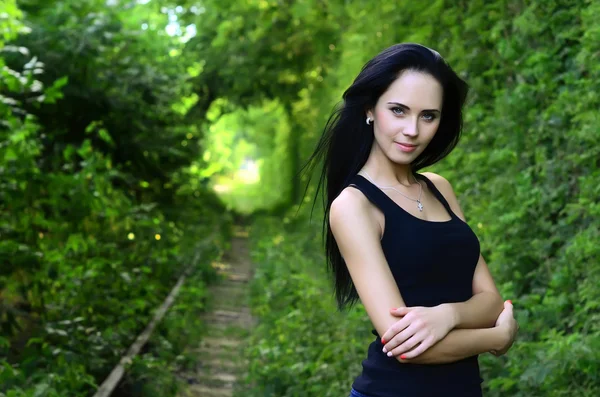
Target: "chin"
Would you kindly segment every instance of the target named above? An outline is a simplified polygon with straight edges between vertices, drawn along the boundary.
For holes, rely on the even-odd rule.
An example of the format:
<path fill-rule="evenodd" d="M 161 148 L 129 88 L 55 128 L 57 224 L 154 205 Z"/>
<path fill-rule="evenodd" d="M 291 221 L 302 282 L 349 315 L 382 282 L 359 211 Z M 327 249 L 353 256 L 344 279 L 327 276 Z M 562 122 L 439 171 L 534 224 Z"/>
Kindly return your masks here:
<path fill-rule="evenodd" d="M 412 163 L 417 156 L 409 155 L 411 156 L 393 156 L 389 157 L 392 162 L 399 165 L 408 165 Z"/>

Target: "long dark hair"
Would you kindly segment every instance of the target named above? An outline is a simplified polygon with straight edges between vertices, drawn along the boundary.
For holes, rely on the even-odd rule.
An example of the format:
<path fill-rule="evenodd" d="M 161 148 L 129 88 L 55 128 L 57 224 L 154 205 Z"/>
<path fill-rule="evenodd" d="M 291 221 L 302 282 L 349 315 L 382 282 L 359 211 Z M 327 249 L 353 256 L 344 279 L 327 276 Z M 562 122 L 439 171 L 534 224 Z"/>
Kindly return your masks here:
<path fill-rule="evenodd" d="M 325 214 L 323 222 L 323 230 L 328 269 L 333 273 L 335 294 L 339 311 L 353 305 L 359 298 L 347 268 L 329 226 L 329 210 L 333 201 L 349 183 L 367 161 L 374 140 L 373 126 L 365 123 L 367 110 L 374 108 L 379 98 L 403 71 L 411 70 L 429 73 L 443 86 L 442 116 L 437 132 L 427 147 L 411 164 L 411 169 L 414 173 L 441 160 L 451 152 L 458 142 L 462 128 L 462 110 L 468 91 L 468 86 L 450 67 L 437 52 L 421 45 L 404 43 L 394 45 L 386 49 L 365 64 L 352 84 L 343 94 L 343 102 L 337 106 L 327 122 L 322 136 L 316 148 L 303 169 L 308 166 L 309 176 L 317 163 L 323 160 L 323 166 L 313 203 L 313 209 L 321 187 L 324 183 L 326 190 L 323 199 Z"/>

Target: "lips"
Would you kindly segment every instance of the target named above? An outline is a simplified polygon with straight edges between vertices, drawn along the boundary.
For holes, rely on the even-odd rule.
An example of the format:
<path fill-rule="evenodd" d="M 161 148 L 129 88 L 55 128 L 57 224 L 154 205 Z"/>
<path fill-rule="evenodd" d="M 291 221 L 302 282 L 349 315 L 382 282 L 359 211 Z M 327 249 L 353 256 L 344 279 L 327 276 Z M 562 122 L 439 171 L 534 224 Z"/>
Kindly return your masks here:
<path fill-rule="evenodd" d="M 394 142 L 401 151 L 406 152 L 411 152 L 415 150 L 417 146 L 418 145 L 404 143 Z"/>

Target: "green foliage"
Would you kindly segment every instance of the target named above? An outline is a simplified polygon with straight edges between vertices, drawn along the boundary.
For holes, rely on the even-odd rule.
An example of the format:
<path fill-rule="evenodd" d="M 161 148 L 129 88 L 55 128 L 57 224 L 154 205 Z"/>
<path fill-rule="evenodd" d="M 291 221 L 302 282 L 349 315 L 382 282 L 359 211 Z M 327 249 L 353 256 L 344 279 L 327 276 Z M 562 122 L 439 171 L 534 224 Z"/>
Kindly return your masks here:
<path fill-rule="evenodd" d="M 187 117 L 190 98 L 194 99 L 188 71 L 194 64 L 189 58 L 180 56 L 183 43 L 167 35 L 164 30 L 150 25 L 144 31 L 142 23 L 151 24 L 153 12 L 149 5 L 128 6 L 117 1 L 115 6 L 107 6 L 105 1 L 97 0 L 48 2 L 35 0 L 22 1 L 31 32 L 16 39 L 14 44 L 28 49 L 45 69 L 44 73 L 36 76 L 44 87 L 67 75 L 68 83 L 62 91 L 65 98 L 59 103 L 34 106 L 29 99 L 24 104 L 26 110 L 36 116 L 47 127 L 46 148 L 59 153 L 67 143 L 78 144 L 89 138 L 97 149 L 110 155 L 115 165 L 135 177 L 147 181 L 153 189 L 162 188 L 170 173 L 185 165 L 200 152 L 197 142 L 200 137 L 196 123 Z M 11 64 L 23 63 L 23 57 L 13 56 L 8 59 Z M 131 180 L 125 177 L 121 183 L 131 184 Z"/>
<path fill-rule="evenodd" d="M 202 308 L 205 281 L 215 278 L 209 260 L 219 254 L 224 244 L 222 237 L 228 220 L 214 195 L 201 186 L 191 186 L 178 173 L 181 166 L 189 164 L 199 151 L 186 112 L 191 85 L 186 83 L 184 64 L 168 53 L 182 44 L 160 33 L 142 35 L 134 10 L 107 8 L 104 1 L 23 2 L 23 15 L 11 0 L 0 10 L 0 234 L 0 330 L 0 396 L 87 396 L 102 381 L 142 330 L 184 269 L 193 264 L 197 286 L 184 293 L 185 308 L 195 314 Z M 198 339 L 182 337 L 186 331 L 183 322 L 193 318 L 175 310 L 167 320 L 171 328 L 160 333 L 140 362 L 142 366 L 160 368 L 175 366 L 185 343 Z M 149 390 L 152 382 L 145 381 L 147 374 L 134 371 L 128 380 Z M 201 264 L 190 263 L 203 241 L 208 239 L 212 249 L 201 251 Z M 162 384 L 176 384 L 173 374 L 164 375 Z"/>
<path fill-rule="evenodd" d="M 198 170 L 202 177 L 212 177 L 216 189 L 221 188 L 220 196 L 226 205 L 239 212 L 248 213 L 261 209 L 270 209 L 278 205 L 289 203 L 291 187 L 289 182 L 292 177 L 292 165 L 288 157 L 290 128 L 285 109 L 276 101 L 266 101 L 257 106 L 251 106 L 246 109 L 237 109 L 225 100 L 214 101 L 208 113 L 208 120 L 212 122 L 204 136 L 203 145 L 205 149 L 203 160 L 207 162 L 206 168 L 201 169 L 201 163 L 193 164 L 190 169 Z M 225 112 L 229 108 L 236 109 L 230 112 Z"/>
<path fill-rule="evenodd" d="M 372 328 L 363 308 L 356 308 L 348 314 L 336 313 L 335 303 L 323 270 L 314 264 L 323 262 L 322 254 L 314 248 L 319 245 L 319 236 L 310 228 L 306 228 L 307 218 L 303 217 L 292 221 L 287 217 L 282 221 L 276 218 L 262 218 L 254 223 L 250 235 L 254 236 L 252 255 L 253 262 L 259 264 L 252 287 L 252 311 L 260 320 L 259 324 L 253 331 L 246 353 L 250 363 L 248 389 L 244 393 L 251 396 L 339 396 L 348 394 L 352 380 L 360 370 L 365 347 L 374 337 L 370 332 Z"/>
<path fill-rule="evenodd" d="M 302 123 L 309 115 L 299 118 L 291 117 L 298 93 L 322 81 L 326 70 L 337 56 L 330 46 L 344 31 L 340 17 L 345 8 L 338 2 L 306 1 L 299 2 L 249 1 L 208 1 L 199 6 L 193 1 L 163 1 L 181 24 L 192 24 L 198 27 L 198 34 L 189 40 L 182 54 L 192 54 L 202 69 L 193 81 L 196 92 L 202 93 L 193 111 L 210 117 L 217 107 L 221 112 L 223 102 L 227 103 L 226 115 L 206 132 L 207 138 L 216 137 L 226 149 L 219 152 L 222 156 L 228 150 L 238 154 L 245 149 L 235 149 L 235 144 L 246 145 L 241 141 L 232 141 L 224 137 L 224 127 L 234 120 L 242 120 L 241 114 L 263 114 L 253 123 L 256 133 L 250 141 L 261 152 L 270 154 L 260 157 L 264 162 L 260 168 L 261 182 L 259 190 L 228 177 L 224 182 L 231 190 L 221 197 L 240 212 L 288 205 L 299 196 L 300 185 L 295 170 L 299 169 L 301 148 L 300 141 L 307 132 Z M 212 151 L 220 160 L 215 162 L 211 156 L 207 161 L 207 174 L 222 171 L 220 164 L 231 165 L 236 162 L 228 157 L 223 158 Z M 283 116 L 278 109 L 270 116 L 272 106 L 281 107 L 286 111 Z"/>

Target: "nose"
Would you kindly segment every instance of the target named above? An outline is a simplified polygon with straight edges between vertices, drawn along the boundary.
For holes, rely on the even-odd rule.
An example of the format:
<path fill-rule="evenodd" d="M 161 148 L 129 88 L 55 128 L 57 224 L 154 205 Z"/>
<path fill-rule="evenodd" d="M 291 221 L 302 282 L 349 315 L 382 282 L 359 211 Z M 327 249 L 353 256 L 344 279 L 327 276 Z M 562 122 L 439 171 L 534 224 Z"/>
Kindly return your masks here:
<path fill-rule="evenodd" d="M 418 135 L 418 121 L 417 119 L 411 120 L 413 119 L 409 119 L 405 125 L 403 131 L 404 136 L 415 137 Z"/>

